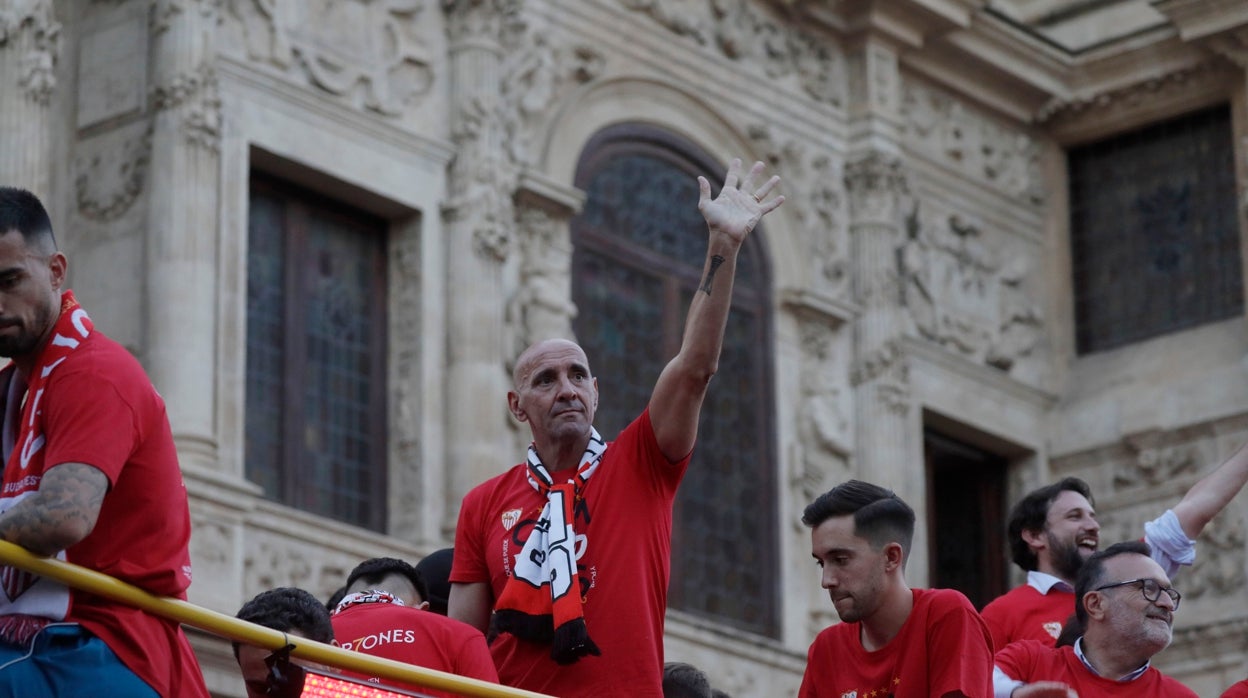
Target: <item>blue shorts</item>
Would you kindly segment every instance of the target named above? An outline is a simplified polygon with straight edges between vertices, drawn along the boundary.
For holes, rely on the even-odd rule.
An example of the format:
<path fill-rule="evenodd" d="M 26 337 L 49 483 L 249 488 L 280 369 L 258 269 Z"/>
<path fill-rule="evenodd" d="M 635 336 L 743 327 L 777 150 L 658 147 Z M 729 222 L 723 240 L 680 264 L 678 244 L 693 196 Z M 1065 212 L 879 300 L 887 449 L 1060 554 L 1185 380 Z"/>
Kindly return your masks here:
<path fill-rule="evenodd" d="M 0 642 L 0 698 L 47 698 L 89 696 L 96 698 L 160 698 L 155 691 L 121 662 L 116 655 L 104 642 L 76 623 L 55 623 L 41 630 L 32 641 L 30 647 L 21 647 Z"/>

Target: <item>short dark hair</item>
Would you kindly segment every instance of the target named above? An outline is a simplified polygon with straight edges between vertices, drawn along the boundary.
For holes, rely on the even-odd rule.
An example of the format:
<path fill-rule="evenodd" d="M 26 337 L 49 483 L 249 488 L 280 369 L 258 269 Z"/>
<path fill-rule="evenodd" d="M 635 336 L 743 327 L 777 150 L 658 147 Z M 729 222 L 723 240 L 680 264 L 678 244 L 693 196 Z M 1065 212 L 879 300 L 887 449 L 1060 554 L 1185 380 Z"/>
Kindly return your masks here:
<path fill-rule="evenodd" d="M 831 517 L 853 515 L 855 534 L 869 541 L 874 548 L 879 549 L 889 542 L 899 542 L 907 556 L 910 549 L 915 523 L 915 514 L 912 508 L 891 490 L 869 483 L 857 480 L 850 480 L 821 495 L 804 509 L 802 520 L 805 525 L 815 528 Z"/>
<path fill-rule="evenodd" d="M 1025 496 L 1012 508 L 1007 526 L 1010 549 L 1013 562 L 1026 572 L 1038 569 L 1038 557 L 1021 535 L 1025 531 L 1041 531 L 1045 528 L 1050 507 L 1063 491 L 1072 491 L 1082 495 L 1095 506 L 1090 488 L 1086 482 L 1076 477 L 1066 477 L 1060 481 L 1034 490 Z"/>
<path fill-rule="evenodd" d="M 329 613 L 322 603 L 306 590 L 293 587 L 281 587 L 262 592 L 242 606 L 236 615 L 237 618 L 285 633 L 295 632 L 313 641 L 328 643 L 335 639 Z M 233 642 L 233 651 L 237 660 L 240 642 Z"/>
<path fill-rule="evenodd" d="M 379 584 L 389 575 L 401 575 L 411 582 L 422 602 L 428 598 L 428 590 L 421 574 L 409 563 L 400 559 L 388 557 L 379 557 L 366 560 L 355 567 L 349 575 L 345 587 L 350 588 L 358 581 L 362 581 L 367 584 Z"/>
<path fill-rule="evenodd" d="M 664 666 L 662 685 L 664 698 L 711 698 L 712 691 L 709 681 L 704 672 L 687 663 L 681 662 L 667 662 Z"/>
<path fill-rule="evenodd" d="M 50 249 L 44 249 L 49 253 L 54 252 L 57 248 L 49 215 L 40 200 L 32 193 L 23 189 L 5 186 L 0 188 L 0 236 L 16 230 L 21 234 L 28 245 L 50 245 Z"/>
<path fill-rule="evenodd" d="M 1075 584 L 1076 604 L 1076 618 L 1080 625 L 1086 630 L 1088 617 L 1084 602 L 1085 595 L 1105 582 L 1105 561 L 1114 557 L 1129 554 L 1136 554 L 1151 558 L 1151 548 L 1146 542 L 1134 540 L 1114 544 L 1102 550 L 1095 553 L 1087 559 L 1081 568 Z"/>
<path fill-rule="evenodd" d="M 427 586 L 428 594 L 423 597 L 429 604 L 429 610 L 447 616 L 450 587 L 449 577 L 453 563 L 453 548 L 445 548 L 433 552 L 420 560 L 415 566 L 416 571 L 420 574 L 422 580 Z"/>

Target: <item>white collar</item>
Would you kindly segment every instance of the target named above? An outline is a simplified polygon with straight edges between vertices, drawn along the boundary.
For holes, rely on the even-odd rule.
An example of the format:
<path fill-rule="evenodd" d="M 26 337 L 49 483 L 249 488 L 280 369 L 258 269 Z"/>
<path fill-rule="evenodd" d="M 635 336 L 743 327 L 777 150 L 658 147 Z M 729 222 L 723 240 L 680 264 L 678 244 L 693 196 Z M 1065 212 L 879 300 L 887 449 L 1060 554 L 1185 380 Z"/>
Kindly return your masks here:
<path fill-rule="evenodd" d="M 1083 653 L 1082 646 L 1082 636 L 1075 641 L 1073 648 L 1074 652 L 1086 668 L 1092 673 L 1097 676 L 1102 676 L 1091 664 Z M 1115 680 L 1121 683 L 1133 681 L 1139 678 L 1149 669 L 1151 662 L 1147 660 L 1142 666 L 1125 675 L 1121 678 Z"/>
<path fill-rule="evenodd" d="M 1069 583 L 1055 576 L 1036 570 L 1028 571 L 1027 584 L 1034 588 L 1042 594 L 1046 595 L 1054 590 L 1061 592 L 1073 593 L 1074 589 Z"/>

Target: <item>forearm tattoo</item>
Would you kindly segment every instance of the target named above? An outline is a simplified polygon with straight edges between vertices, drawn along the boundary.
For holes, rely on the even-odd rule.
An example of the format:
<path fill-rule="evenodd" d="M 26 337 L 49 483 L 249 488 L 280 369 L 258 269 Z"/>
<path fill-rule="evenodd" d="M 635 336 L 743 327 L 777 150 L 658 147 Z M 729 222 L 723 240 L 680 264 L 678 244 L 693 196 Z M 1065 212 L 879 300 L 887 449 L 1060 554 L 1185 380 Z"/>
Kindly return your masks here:
<path fill-rule="evenodd" d="M 77 542 L 66 537 L 64 529 L 89 531 L 93 526 L 108 487 L 107 477 L 96 468 L 84 464 L 69 463 L 56 466 L 46 474 L 37 494 L 17 504 L 0 519 L 0 537 L 23 546 L 35 553 L 49 555 Z"/>
<path fill-rule="evenodd" d="M 725 260 L 722 256 L 716 255 L 711 257 L 710 265 L 703 284 L 700 289 L 708 295 L 710 295 L 714 277 L 718 268 Z"/>

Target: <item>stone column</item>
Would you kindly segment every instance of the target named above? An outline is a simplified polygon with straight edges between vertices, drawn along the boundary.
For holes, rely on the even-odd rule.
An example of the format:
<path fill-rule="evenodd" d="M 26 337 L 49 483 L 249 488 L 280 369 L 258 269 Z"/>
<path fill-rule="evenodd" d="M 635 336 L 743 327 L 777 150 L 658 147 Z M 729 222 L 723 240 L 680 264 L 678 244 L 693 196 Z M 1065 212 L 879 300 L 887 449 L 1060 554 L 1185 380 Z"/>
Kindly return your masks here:
<path fill-rule="evenodd" d="M 217 3 L 207 0 L 157 0 L 152 15 L 152 113 L 151 186 L 145 254 L 147 280 L 144 358 L 149 375 L 164 397 L 182 464 L 212 469 L 216 463 L 215 411 L 217 264 L 219 201 L 221 107 L 214 68 Z"/>
<path fill-rule="evenodd" d="M 850 376 L 856 393 L 857 429 L 855 461 L 860 475 L 870 474 L 871 479 L 893 488 L 913 506 L 924 495 L 922 477 L 916 477 L 916 467 L 921 475 L 922 460 L 913 454 L 907 364 L 900 344 L 905 328 L 895 253 L 903 238 L 899 209 L 908 187 L 898 159 L 875 153 L 847 165 L 845 179 L 849 194 L 851 215 L 850 228 L 855 274 L 854 293 L 862 311 L 854 325 L 855 362 Z"/>
<path fill-rule="evenodd" d="M 505 300 L 502 284 L 502 268 L 511 248 L 513 217 L 511 198 L 515 177 L 504 150 L 505 132 L 502 116 L 502 47 L 499 40 L 504 26 L 505 0 L 442 0 L 449 33 L 452 138 L 458 150 L 450 172 L 449 199 L 443 210 L 447 239 L 449 358 L 446 413 L 448 493 L 447 531 L 454 526 L 461 497 L 470 488 L 521 459 L 522 453 L 508 454 L 506 395 L 510 382 L 504 369 L 503 322 Z"/>
<path fill-rule="evenodd" d="M 0 142 L 0 184 L 28 189 L 38 196 L 50 210 L 55 208 L 51 196 L 51 98 L 56 84 L 55 69 L 61 49 L 60 26 L 54 15 L 52 0 L 8 0 L 6 9 L 0 11 Z"/>
<path fill-rule="evenodd" d="M 517 227 L 518 273 L 516 288 L 508 304 L 507 316 L 511 340 L 508 364 L 533 342 L 555 337 L 573 338 L 572 323 L 577 310 L 571 299 L 571 263 L 573 249 L 569 224 L 571 217 L 579 213 L 584 202 L 584 192 L 553 182 L 532 173 L 526 173 L 521 178 L 515 199 Z"/>

